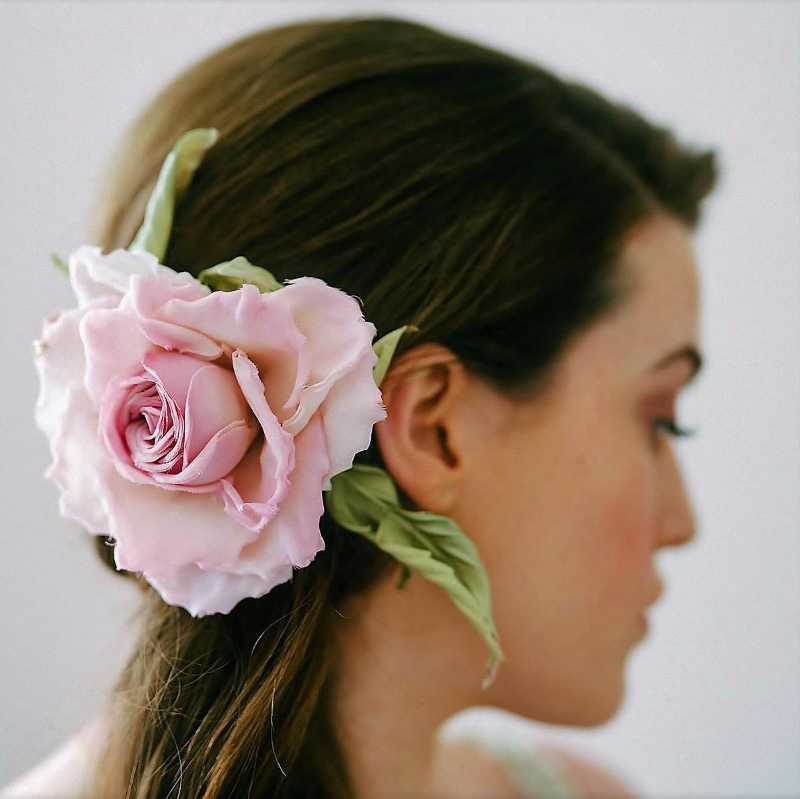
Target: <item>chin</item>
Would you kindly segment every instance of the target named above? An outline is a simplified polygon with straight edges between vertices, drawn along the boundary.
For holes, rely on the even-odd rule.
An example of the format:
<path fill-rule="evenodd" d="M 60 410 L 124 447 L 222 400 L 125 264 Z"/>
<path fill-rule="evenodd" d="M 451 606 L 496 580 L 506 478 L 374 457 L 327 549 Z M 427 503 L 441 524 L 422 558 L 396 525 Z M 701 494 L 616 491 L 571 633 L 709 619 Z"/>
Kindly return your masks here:
<path fill-rule="evenodd" d="M 595 701 L 587 701 L 576 709 L 569 719 L 557 723 L 564 725 L 576 726 L 588 728 L 597 727 L 606 723 L 616 716 L 622 704 L 622 696 L 616 699 L 610 698 L 595 699 Z"/>
<path fill-rule="evenodd" d="M 556 725 L 589 728 L 598 727 L 610 721 L 618 712 L 622 704 L 621 700 L 606 699 L 605 697 L 590 697 L 586 696 L 564 704 L 561 708 L 554 708 L 553 712 L 549 714 L 530 715 L 530 717 L 542 722 Z"/>
<path fill-rule="evenodd" d="M 625 681 L 623 672 L 609 677 L 605 680 L 600 680 L 587 686 L 588 690 L 576 692 L 575 699 L 569 703 L 569 717 L 557 723 L 568 725 L 591 728 L 605 724 L 618 714 L 625 697 Z"/>
<path fill-rule="evenodd" d="M 497 703 L 504 710 L 544 723 L 557 725 L 590 728 L 597 727 L 608 722 L 618 713 L 624 700 L 625 690 L 625 677 L 621 674 L 602 680 L 595 675 L 579 685 L 566 687 L 562 684 L 556 688 L 532 687 L 532 683 L 528 683 L 525 691 L 503 692 Z"/>

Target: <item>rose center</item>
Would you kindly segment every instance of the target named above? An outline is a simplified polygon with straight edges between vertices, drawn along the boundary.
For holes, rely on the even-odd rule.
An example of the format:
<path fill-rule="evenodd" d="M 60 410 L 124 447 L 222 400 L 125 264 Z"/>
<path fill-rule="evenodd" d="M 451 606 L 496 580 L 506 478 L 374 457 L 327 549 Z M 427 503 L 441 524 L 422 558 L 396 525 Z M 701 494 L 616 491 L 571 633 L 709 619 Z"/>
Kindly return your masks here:
<path fill-rule="evenodd" d="M 184 415 L 173 399 L 152 378 L 142 377 L 139 383 L 130 394 L 126 406 L 125 440 L 136 466 L 142 470 L 175 475 L 183 469 L 185 426 Z"/>

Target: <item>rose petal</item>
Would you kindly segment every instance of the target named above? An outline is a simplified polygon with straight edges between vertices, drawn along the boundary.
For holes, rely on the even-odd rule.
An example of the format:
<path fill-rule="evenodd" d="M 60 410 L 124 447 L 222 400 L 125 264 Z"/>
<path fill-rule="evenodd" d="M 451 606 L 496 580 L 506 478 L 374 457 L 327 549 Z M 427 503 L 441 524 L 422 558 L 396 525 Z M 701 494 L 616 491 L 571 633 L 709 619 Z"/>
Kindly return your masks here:
<path fill-rule="evenodd" d="M 380 391 L 375 384 L 372 371 L 377 359 L 371 344 L 376 328 L 364 320 L 357 302 L 353 298 L 315 278 L 300 278 L 281 290 L 279 299 L 290 309 L 299 327 L 306 335 L 314 366 L 310 378 L 312 382 L 304 391 L 297 412 L 283 424 L 286 430 L 296 435 L 317 411 L 322 415 L 331 467 L 324 481 L 324 488 L 330 488 L 330 478 L 352 466 L 354 455 L 369 446 L 373 425 L 385 418 Z"/>
<path fill-rule="evenodd" d="M 220 342 L 191 327 L 172 323 L 169 319 L 169 312 L 174 303 L 182 304 L 198 302 L 208 295 L 210 290 L 197 281 L 178 285 L 167 283 L 159 279 L 134 276 L 130 282 L 130 289 L 120 305 L 120 310 L 135 319 L 145 337 L 162 349 L 196 355 L 211 361 L 221 356 L 224 350 Z"/>
<path fill-rule="evenodd" d="M 375 327 L 364 320 L 360 307 L 355 299 L 315 278 L 299 278 L 275 293 L 276 301 L 289 309 L 297 325 L 306 337 L 312 368 L 297 410 L 283 425 L 292 434 L 298 433 L 322 404 L 335 383 L 365 359 L 371 362 L 370 368 L 378 361 L 371 344 L 375 334 Z M 376 386 L 366 399 L 368 404 L 372 404 L 381 396 Z"/>
<path fill-rule="evenodd" d="M 252 431 L 248 442 L 240 454 L 239 459 L 257 434 L 259 429 L 234 374 L 230 371 L 215 365 L 207 364 L 195 372 L 188 386 L 188 392 L 184 405 L 185 422 L 186 426 L 185 462 L 192 461 L 216 434 L 233 423 L 240 423 L 246 428 L 250 427 Z M 166 389 L 172 395 L 171 380 L 169 383 L 162 377 Z M 163 368 L 157 366 L 156 370 L 161 377 Z M 219 477 L 228 473 L 229 469 Z M 163 358 L 165 362 L 171 359 Z"/>
<path fill-rule="evenodd" d="M 141 462 L 145 459 L 140 449 L 132 444 L 131 425 L 128 415 L 128 403 L 132 390 L 142 383 L 141 375 L 133 378 L 121 380 L 115 378 L 110 381 L 99 403 L 99 418 L 94 422 L 99 429 L 99 437 L 104 447 L 107 456 L 122 477 L 137 483 L 152 484 L 154 479 L 151 474 L 141 468 Z"/>
<path fill-rule="evenodd" d="M 292 437 L 283 430 L 265 399 L 263 385 L 255 366 L 243 352 L 235 351 L 232 357 L 233 369 L 243 394 L 260 425 L 264 436 L 264 443 L 260 450 L 249 453 L 233 473 L 230 481 L 225 481 L 224 496 L 226 511 L 231 518 L 255 531 L 262 529 L 274 517 L 279 505 L 289 490 L 289 474 L 294 467 L 294 443 Z"/>
<path fill-rule="evenodd" d="M 139 319 L 138 325 L 141 332 L 151 343 L 165 350 L 179 352 L 201 357 L 210 361 L 217 359 L 225 353 L 224 348 L 203 334 L 157 320 L 147 319 Z"/>
<path fill-rule="evenodd" d="M 235 561 L 240 550 L 255 538 L 256 534 L 231 519 L 224 511 L 222 502 L 212 493 L 195 493 L 187 491 L 166 491 L 160 487 L 133 483 L 112 470 L 105 470 L 101 477 L 101 490 L 106 501 L 110 523 L 109 534 L 116 538 L 115 559 L 119 568 L 147 574 L 170 574 L 192 563 L 201 564 L 205 569 L 227 568 Z"/>
<path fill-rule="evenodd" d="M 70 282 L 81 308 L 99 297 L 107 295 L 115 295 L 120 298 L 128 288 L 130 276 L 134 274 L 156 274 L 157 259 L 149 253 L 131 253 L 125 250 L 116 250 L 104 256 L 99 247 L 83 246 L 69 257 Z"/>
<path fill-rule="evenodd" d="M 217 368 L 205 361 L 192 356 L 176 352 L 165 352 L 159 349 L 155 349 L 146 352 L 142 360 L 142 374 L 147 374 L 162 387 L 163 391 L 173 400 L 181 414 L 185 412 L 191 382 L 198 372 L 205 368 Z M 218 370 L 224 372 L 223 368 Z"/>
<path fill-rule="evenodd" d="M 323 485 L 325 491 L 330 488 L 330 478 L 352 467 L 355 454 L 369 447 L 374 425 L 386 418 L 386 412 L 381 400 L 381 393 L 375 384 L 372 372 L 374 359 L 366 353 L 354 367 L 333 385 L 319 411 L 323 423 L 330 466 Z"/>
<path fill-rule="evenodd" d="M 104 459 L 104 453 L 97 438 L 97 420 L 90 400 L 83 385 L 84 360 L 83 347 L 79 332 L 79 323 L 84 314 L 81 309 L 62 313 L 55 321 L 45 325 L 42 336 L 42 353 L 36 360 L 36 367 L 39 374 L 40 388 L 35 411 L 37 425 L 48 436 L 52 461 L 45 474 L 60 489 L 59 506 L 62 516 L 72 519 L 96 534 L 104 534 L 108 528 L 108 519 L 101 500 L 98 485 L 98 472 Z"/>
<path fill-rule="evenodd" d="M 325 545 L 320 532 L 319 520 L 324 510 L 322 496 L 322 481 L 329 468 L 328 459 L 325 449 L 325 437 L 320 418 L 314 418 L 294 440 L 298 467 L 291 473 L 291 487 L 277 514 L 259 537 L 241 551 L 239 560 L 241 569 L 258 571 L 264 562 L 269 562 L 275 540 L 280 541 L 282 549 L 295 567 L 305 567 Z"/>
<path fill-rule="evenodd" d="M 183 490 L 202 489 L 220 491 L 219 487 L 211 486 L 231 473 L 244 457 L 257 432 L 243 421 L 238 421 L 217 432 L 198 455 L 194 458 L 179 472 L 172 474 L 152 474 L 153 481 L 167 489 Z"/>
<path fill-rule="evenodd" d="M 99 408 L 103 395 L 110 384 L 140 375 L 142 370 L 142 362 L 147 352 L 153 349 L 153 344 L 144 337 L 133 319 L 116 309 L 89 309 L 80 323 L 80 334 L 84 344 L 86 360 L 85 386 L 95 408 Z"/>
<path fill-rule="evenodd" d="M 293 571 L 291 565 L 285 564 L 276 567 L 265 576 L 250 574 L 237 574 L 219 571 L 204 571 L 192 563 L 173 574 L 164 577 L 154 576 L 146 578 L 167 603 L 185 608 L 192 616 L 199 617 L 217 613 L 229 613 L 243 598 L 257 598 L 266 594 L 278 585 L 290 581 Z"/>
<path fill-rule="evenodd" d="M 118 249 L 104 255 L 99 247 L 91 246 L 82 246 L 69 257 L 70 282 L 80 307 L 84 307 L 100 297 L 110 295 L 118 298 L 128 291 L 131 279 L 134 275 L 151 277 L 157 277 L 161 284 L 177 286 L 196 284 L 202 286 L 197 280 L 187 273 L 178 273 L 158 263 L 157 259 L 151 253 L 141 250 L 132 252 L 124 249 Z"/>
<path fill-rule="evenodd" d="M 176 299 L 164 304 L 158 311 L 158 319 L 202 334 L 211 340 L 225 344 L 231 352 L 236 349 L 246 352 L 261 374 L 270 376 L 265 380 L 267 401 L 272 411 L 282 419 L 292 414 L 280 412 L 292 395 L 299 396 L 299 390 L 307 381 L 310 368 L 306 343 L 287 309 L 274 303 L 271 298 L 282 293 L 284 289 L 265 295 L 260 294 L 255 286 L 245 284 L 240 290 L 229 292 L 214 292 L 198 301 L 188 302 Z"/>

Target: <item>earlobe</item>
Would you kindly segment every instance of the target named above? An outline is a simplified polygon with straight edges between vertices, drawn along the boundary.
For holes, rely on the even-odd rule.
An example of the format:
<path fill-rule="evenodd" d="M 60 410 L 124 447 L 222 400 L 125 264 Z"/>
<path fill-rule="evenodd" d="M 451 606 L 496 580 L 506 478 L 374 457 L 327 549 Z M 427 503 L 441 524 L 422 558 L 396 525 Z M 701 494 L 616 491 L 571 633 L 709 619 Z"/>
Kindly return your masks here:
<path fill-rule="evenodd" d="M 424 344 L 403 355 L 392 368 L 383 385 L 383 398 L 388 417 L 376 426 L 376 434 L 385 465 L 401 490 L 418 508 L 446 514 L 455 499 L 461 475 L 461 454 L 453 427 L 454 411 L 465 388 L 465 368 L 450 351 L 440 345 Z"/>

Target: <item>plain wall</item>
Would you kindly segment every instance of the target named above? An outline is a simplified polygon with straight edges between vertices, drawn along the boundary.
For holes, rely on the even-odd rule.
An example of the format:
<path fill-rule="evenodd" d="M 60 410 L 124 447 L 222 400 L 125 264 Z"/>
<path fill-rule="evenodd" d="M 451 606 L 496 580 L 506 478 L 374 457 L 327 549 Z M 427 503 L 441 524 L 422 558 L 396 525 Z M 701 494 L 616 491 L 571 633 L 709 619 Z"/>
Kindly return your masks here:
<path fill-rule="evenodd" d="M 132 588 L 97 565 L 88 536 L 58 519 L 55 488 L 43 479 L 48 446 L 31 419 L 37 390 L 31 346 L 44 316 L 74 304 L 69 290 L 49 264 L 51 250 L 66 255 L 84 241 L 82 229 L 93 186 L 117 136 L 147 100 L 181 68 L 216 46 L 255 28 L 286 20 L 380 11 L 427 22 L 536 60 L 567 76 L 577 78 L 673 127 L 684 139 L 719 148 L 724 176 L 696 240 L 705 294 L 703 336 L 708 368 L 682 404 L 683 424 L 700 428 L 697 438 L 678 444 L 701 524 L 697 541 L 687 549 L 659 556 L 669 590 L 653 614 L 650 637 L 632 656 L 628 699 L 616 720 L 600 729 L 581 731 L 534 726 L 535 734 L 559 738 L 605 761 L 652 797 L 787 797 L 800 795 L 800 543 L 800 25 L 800 4 L 789 2 L 591 2 L 481 3 L 343 2 L 317 3 L 151 2 L 0 3 L 0 259 L 0 330 L 5 365 L 0 373 L 0 519 L 0 784 L 23 771 L 97 712 L 128 648 L 127 621 L 136 603 Z"/>

